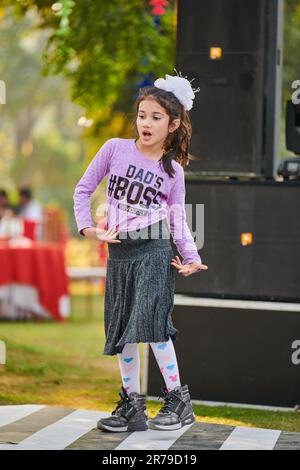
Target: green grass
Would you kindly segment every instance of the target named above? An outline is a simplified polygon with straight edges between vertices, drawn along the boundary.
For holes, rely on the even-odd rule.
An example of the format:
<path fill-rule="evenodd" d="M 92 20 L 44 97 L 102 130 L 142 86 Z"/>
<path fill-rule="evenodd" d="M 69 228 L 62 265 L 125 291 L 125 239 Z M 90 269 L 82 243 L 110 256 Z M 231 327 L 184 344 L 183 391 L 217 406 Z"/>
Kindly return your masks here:
<path fill-rule="evenodd" d="M 93 311 L 88 319 L 85 314 L 86 308 L 85 300 L 80 297 L 73 297 L 73 312 L 72 321 L 63 323 L 51 322 L 0 322 L 0 339 L 5 341 L 7 350 L 7 364 L 0 366 L 0 405 L 30 403 L 108 411 L 112 411 L 119 398 L 118 392 L 121 384 L 120 373 L 116 356 L 102 355 L 104 346 L 103 297 L 99 296 L 93 299 Z M 300 431 L 300 413 L 236 408 L 225 406 L 213 407 L 193 405 L 198 421 L 222 424 L 259 427 L 292 431 Z M 162 403 L 147 401 L 149 416 L 156 414 Z M 140 344 L 141 366 L 143 365 L 142 344 Z"/>

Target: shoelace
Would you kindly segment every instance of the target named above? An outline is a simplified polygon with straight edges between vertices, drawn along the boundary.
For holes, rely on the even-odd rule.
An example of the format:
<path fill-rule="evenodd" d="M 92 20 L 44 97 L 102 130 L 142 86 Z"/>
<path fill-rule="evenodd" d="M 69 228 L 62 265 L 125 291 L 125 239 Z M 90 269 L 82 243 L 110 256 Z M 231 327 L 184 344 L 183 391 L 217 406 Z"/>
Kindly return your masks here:
<path fill-rule="evenodd" d="M 175 398 L 175 394 L 167 394 L 166 396 L 162 398 L 163 397 L 158 397 L 159 400 L 162 399 L 166 402 L 165 403 L 162 408 L 161 408 L 159 412 L 162 413 L 169 413 L 167 412 L 173 411 L 172 408 L 172 404 Z M 178 398 L 177 396 L 176 394 L 176 398 Z"/>
<path fill-rule="evenodd" d="M 121 408 L 125 407 L 126 411 L 129 405 L 130 401 L 129 397 L 124 397 L 124 398 L 114 403 L 117 403 L 117 407 L 116 408 L 112 413 L 112 415 L 118 415 L 120 411 Z"/>

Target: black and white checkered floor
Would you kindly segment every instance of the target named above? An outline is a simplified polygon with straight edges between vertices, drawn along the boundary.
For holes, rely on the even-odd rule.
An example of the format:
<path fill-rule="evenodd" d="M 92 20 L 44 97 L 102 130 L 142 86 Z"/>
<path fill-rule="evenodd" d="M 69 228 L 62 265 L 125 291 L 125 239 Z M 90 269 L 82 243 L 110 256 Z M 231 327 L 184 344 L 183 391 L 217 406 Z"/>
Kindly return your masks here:
<path fill-rule="evenodd" d="M 141 432 L 125 433 L 110 433 L 101 431 L 96 428 L 96 422 L 102 417 L 108 417 L 111 413 L 79 409 L 72 409 L 30 404 L 26 405 L 16 405 L 0 406 L 0 450 L 37 450 L 42 449 L 61 450 L 65 449 L 100 450 L 200 450 L 204 449 L 225 450 L 242 450 L 250 449 L 257 450 L 300 449 L 300 432 L 289 432 L 277 430 L 247 427 L 212 424 L 197 422 L 180 430 L 171 432 L 149 430 Z"/>

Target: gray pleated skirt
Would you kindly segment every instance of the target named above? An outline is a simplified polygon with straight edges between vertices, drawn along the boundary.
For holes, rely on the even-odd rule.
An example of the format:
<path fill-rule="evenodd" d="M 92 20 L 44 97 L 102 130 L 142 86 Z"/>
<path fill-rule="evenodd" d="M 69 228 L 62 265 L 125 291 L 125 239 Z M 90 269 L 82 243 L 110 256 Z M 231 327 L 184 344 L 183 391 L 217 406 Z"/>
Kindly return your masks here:
<path fill-rule="evenodd" d="M 171 337 L 173 341 L 177 338 L 178 331 L 173 325 L 171 316 L 174 304 L 175 274 L 171 262 L 174 255 L 168 227 L 165 219 L 146 227 L 138 230 L 127 232 L 119 232 L 117 238 L 122 242 L 118 244 L 108 243 L 109 255 L 107 265 L 104 312 L 104 323 L 106 340 L 103 355 L 114 355 L 121 353 L 126 343 L 135 343 L 166 342 Z"/>

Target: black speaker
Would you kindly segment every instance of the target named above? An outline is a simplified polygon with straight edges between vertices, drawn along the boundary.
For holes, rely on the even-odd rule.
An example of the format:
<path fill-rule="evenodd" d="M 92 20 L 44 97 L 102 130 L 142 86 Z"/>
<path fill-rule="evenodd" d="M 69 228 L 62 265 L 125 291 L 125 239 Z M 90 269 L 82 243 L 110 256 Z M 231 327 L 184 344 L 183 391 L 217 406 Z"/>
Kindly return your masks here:
<path fill-rule="evenodd" d="M 238 175 L 274 177 L 277 166 L 274 161 L 279 158 L 277 154 L 280 119 L 281 53 L 282 0 L 179 0 L 177 10 L 177 28 L 176 67 L 185 76 L 193 80 L 192 84 L 201 88 L 195 99 L 191 114 L 193 129 L 191 152 L 194 158 L 189 168 L 191 172 L 206 175 Z M 222 49 L 221 58 L 211 59 L 211 49 L 215 47 Z"/>
<path fill-rule="evenodd" d="M 229 301 L 219 301 L 219 306 L 205 303 L 205 299 L 196 299 L 194 305 L 190 298 L 176 299 L 172 316 L 174 325 L 178 331 L 178 337 L 174 343 L 178 364 L 181 383 L 188 384 L 192 399 L 213 402 L 240 403 L 247 404 L 292 407 L 300 404 L 300 308 L 292 310 L 293 305 L 289 304 L 279 306 L 273 303 L 274 309 L 270 307 L 267 309 L 262 305 L 254 307 L 250 301 L 246 307 L 230 305 Z M 164 385 L 163 378 L 150 347 L 147 365 L 147 395 L 156 398 L 160 389 Z"/>
<path fill-rule="evenodd" d="M 297 154 L 300 154 L 300 104 L 294 104 L 290 99 L 286 103 L 286 145 L 287 149 Z"/>
<path fill-rule="evenodd" d="M 194 180 L 186 178 L 187 221 L 192 234 L 203 231 L 204 235 L 204 245 L 199 251 L 203 263 L 208 265 L 210 269 L 185 277 L 176 272 L 176 293 L 198 296 L 241 299 L 291 301 L 300 301 L 300 181 L 279 182 L 273 181 L 232 181 L 201 179 Z M 199 227 L 203 219 L 197 220 L 196 204 L 204 204 L 204 227 Z M 193 212 L 189 217 L 188 204 L 193 208 Z M 196 235 L 195 240 L 199 247 Z"/>

